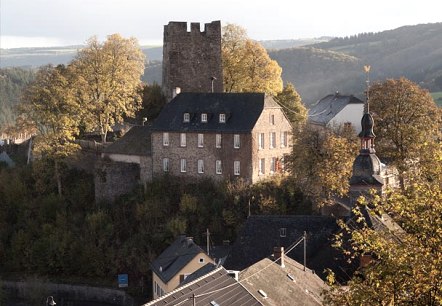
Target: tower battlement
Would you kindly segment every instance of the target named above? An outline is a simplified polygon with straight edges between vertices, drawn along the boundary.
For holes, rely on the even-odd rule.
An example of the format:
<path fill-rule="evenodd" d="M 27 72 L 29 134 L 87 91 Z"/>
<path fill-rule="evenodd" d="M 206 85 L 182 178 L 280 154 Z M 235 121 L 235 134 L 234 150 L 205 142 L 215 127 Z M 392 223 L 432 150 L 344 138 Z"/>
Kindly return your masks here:
<path fill-rule="evenodd" d="M 180 87 L 182 92 L 210 92 L 212 88 L 212 81 L 214 92 L 223 92 L 222 68 L 221 51 L 221 21 L 212 21 L 214 22 L 204 24 L 204 30 L 201 31 L 201 24 L 192 22 L 189 27 L 187 22 L 170 22 L 164 26 L 163 55 L 163 76 L 162 85 L 164 93 L 169 101 L 172 97 L 172 92 L 176 87 Z"/>
<path fill-rule="evenodd" d="M 177 22 L 173 21 L 168 23 L 169 24 L 164 26 L 164 36 L 165 42 L 167 37 L 178 35 L 196 34 L 201 35 L 212 36 L 216 36 L 220 35 L 221 31 L 221 21 L 214 21 L 210 23 L 205 23 L 203 32 L 201 29 L 201 23 L 195 22 L 190 22 L 190 32 L 189 29 L 189 22 Z"/>

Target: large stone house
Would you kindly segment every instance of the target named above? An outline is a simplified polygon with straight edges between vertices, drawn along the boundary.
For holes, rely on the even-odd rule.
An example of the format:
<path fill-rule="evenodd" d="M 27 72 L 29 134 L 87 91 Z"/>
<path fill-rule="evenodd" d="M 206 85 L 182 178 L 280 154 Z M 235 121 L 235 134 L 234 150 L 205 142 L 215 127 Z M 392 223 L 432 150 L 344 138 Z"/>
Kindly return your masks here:
<path fill-rule="evenodd" d="M 162 175 L 166 173 L 176 176 L 195 179 L 209 177 L 218 181 L 226 179 L 242 178 L 250 184 L 284 171 L 284 155 L 290 153 L 291 137 L 291 126 L 279 105 L 269 96 L 259 93 L 181 93 L 165 106 L 152 126 L 152 170 L 153 176 Z"/>

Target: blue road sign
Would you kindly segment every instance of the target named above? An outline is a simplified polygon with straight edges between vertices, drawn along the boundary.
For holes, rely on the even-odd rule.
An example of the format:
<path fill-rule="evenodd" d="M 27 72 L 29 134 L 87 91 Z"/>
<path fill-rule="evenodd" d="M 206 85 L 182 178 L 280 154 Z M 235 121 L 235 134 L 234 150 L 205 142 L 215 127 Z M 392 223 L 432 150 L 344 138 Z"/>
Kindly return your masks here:
<path fill-rule="evenodd" d="M 119 288 L 128 287 L 128 274 L 118 274 L 118 286 Z"/>

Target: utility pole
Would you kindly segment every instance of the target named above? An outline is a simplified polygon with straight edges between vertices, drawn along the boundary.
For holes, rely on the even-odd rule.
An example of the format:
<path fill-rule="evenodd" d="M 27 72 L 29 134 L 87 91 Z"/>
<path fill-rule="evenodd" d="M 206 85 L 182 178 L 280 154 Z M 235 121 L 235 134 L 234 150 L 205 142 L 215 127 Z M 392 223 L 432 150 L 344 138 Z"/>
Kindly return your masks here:
<path fill-rule="evenodd" d="M 211 256 L 210 255 L 210 233 L 208 228 L 206 229 L 206 233 L 207 239 L 206 237 L 207 249 L 207 255 Z"/>
<path fill-rule="evenodd" d="M 306 271 L 306 243 L 307 235 L 305 230 L 303 235 L 304 249 L 304 271 Z"/>

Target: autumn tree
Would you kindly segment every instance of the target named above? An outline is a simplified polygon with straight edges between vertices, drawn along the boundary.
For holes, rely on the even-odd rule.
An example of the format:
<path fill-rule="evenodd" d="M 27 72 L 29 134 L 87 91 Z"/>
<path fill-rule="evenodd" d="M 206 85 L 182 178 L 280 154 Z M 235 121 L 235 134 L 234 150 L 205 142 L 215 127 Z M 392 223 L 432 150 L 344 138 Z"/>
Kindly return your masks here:
<path fill-rule="evenodd" d="M 136 118 L 138 122 L 142 122 L 143 118 L 146 118 L 148 122 L 152 122 L 159 114 L 162 108 L 166 103 L 166 99 L 164 95 L 160 85 L 155 83 L 151 85 L 149 84 L 144 84 L 141 89 L 142 101 L 141 109 L 136 113 Z"/>
<path fill-rule="evenodd" d="M 343 196 L 348 192 L 349 184 L 349 180 L 351 176 L 353 162 L 357 154 L 357 143 L 354 137 L 343 137 L 349 133 L 342 131 L 337 132 L 327 129 L 318 129 L 307 125 L 299 131 L 295 131 L 293 149 L 292 153 L 287 158 L 287 167 L 293 179 L 298 184 L 299 188 L 319 206 L 325 205 L 331 202 L 335 196 Z"/>
<path fill-rule="evenodd" d="M 59 196 L 62 194 L 62 188 L 60 166 L 64 159 L 70 155 L 78 149 L 78 145 L 74 143 L 75 137 L 79 132 L 78 128 L 82 113 L 81 108 L 75 96 L 72 84 L 72 78 L 71 71 L 63 66 L 51 67 L 53 66 L 45 66 L 38 71 L 35 79 L 25 91 L 22 104 L 20 106 L 21 114 L 19 118 L 20 122 L 34 125 L 38 132 L 35 139 L 34 150 L 34 154 L 44 158 L 46 157 L 54 161 L 55 171 L 55 176 L 57 183 Z"/>
<path fill-rule="evenodd" d="M 281 77 L 282 69 L 277 62 L 271 59 L 266 51 L 259 43 L 248 38 L 245 30 L 237 25 L 229 24 L 223 28 L 222 43 L 222 53 L 224 86 L 225 92 L 264 92 L 270 94 L 275 95 L 282 90 L 282 81 Z"/>
<path fill-rule="evenodd" d="M 390 194 L 385 198 L 376 197 L 372 202 L 367 203 L 363 202 L 353 210 L 356 226 L 341 222 L 342 234 L 338 237 L 336 245 L 352 260 L 358 259 L 362 255 L 368 255 L 372 258 L 370 263 L 358 271 L 344 288 L 336 283 L 326 295 L 325 300 L 328 305 L 441 305 L 442 301 L 442 193 L 440 182 L 432 183 L 415 181 L 407 186 L 403 193 L 398 192 Z M 386 220 L 386 215 L 392 217 L 403 229 L 381 228 L 375 229 L 367 225 L 363 212 L 364 210 L 373 215 L 377 215 Z M 442 158 L 433 164 L 440 174 Z M 328 279 L 334 281 L 332 272 Z"/>
<path fill-rule="evenodd" d="M 124 38 L 117 34 L 109 35 L 105 43 L 100 43 L 96 37 L 89 39 L 86 47 L 79 51 L 71 65 L 78 79 L 76 84 L 77 94 L 87 112 L 83 122 L 89 129 L 99 131 L 103 142 L 106 142 L 107 133 L 112 130 L 112 126 L 116 123 L 121 123 L 125 116 L 130 117 L 134 116 L 141 103 L 140 87 L 141 83 L 140 78 L 144 71 L 144 62 L 145 58 L 135 38 Z"/>
<path fill-rule="evenodd" d="M 288 83 L 281 92 L 277 94 L 276 98 L 279 103 L 282 107 L 284 113 L 291 123 L 293 127 L 304 124 L 307 119 L 307 110 L 302 101 L 300 96 L 293 85 L 294 84 Z"/>
<path fill-rule="evenodd" d="M 379 155 L 388 160 L 391 160 L 392 164 L 396 166 L 401 174 L 405 171 L 409 170 L 409 166 L 420 158 L 425 150 L 425 145 L 436 141 L 440 127 L 440 111 L 437 107 L 428 91 L 421 88 L 416 84 L 404 78 L 398 79 L 390 79 L 381 83 L 377 83 L 370 87 L 369 93 L 370 99 L 370 106 L 376 125 L 377 146 L 376 149 Z"/>

